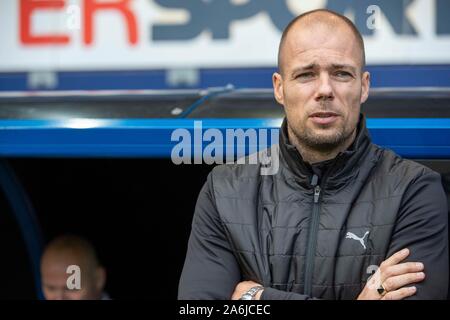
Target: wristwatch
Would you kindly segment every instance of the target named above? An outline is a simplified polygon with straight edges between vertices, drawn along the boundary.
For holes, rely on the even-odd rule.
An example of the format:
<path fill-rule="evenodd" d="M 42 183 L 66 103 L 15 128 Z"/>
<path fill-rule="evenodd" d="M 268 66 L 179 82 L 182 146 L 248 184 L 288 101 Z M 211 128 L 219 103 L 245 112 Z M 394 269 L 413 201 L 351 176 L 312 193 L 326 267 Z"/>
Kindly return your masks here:
<path fill-rule="evenodd" d="M 239 300 L 253 300 L 256 294 L 260 291 L 264 289 L 264 287 L 262 286 L 257 286 L 253 287 L 244 293 Z"/>

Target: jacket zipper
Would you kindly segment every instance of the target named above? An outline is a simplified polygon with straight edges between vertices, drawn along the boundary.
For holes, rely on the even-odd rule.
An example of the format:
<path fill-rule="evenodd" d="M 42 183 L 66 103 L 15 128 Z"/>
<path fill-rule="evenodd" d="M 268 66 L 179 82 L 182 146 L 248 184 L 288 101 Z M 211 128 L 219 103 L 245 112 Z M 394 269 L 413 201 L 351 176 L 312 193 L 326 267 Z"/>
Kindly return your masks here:
<path fill-rule="evenodd" d="M 317 242 L 317 236 L 319 224 L 320 204 L 321 187 L 318 184 L 318 176 L 314 174 L 311 181 L 311 184 L 314 188 L 314 199 L 313 206 L 312 219 L 310 225 L 308 239 L 308 245 L 306 255 L 306 260 L 304 288 L 304 294 L 310 296 L 312 291 L 312 278 L 314 267 L 315 254 Z"/>

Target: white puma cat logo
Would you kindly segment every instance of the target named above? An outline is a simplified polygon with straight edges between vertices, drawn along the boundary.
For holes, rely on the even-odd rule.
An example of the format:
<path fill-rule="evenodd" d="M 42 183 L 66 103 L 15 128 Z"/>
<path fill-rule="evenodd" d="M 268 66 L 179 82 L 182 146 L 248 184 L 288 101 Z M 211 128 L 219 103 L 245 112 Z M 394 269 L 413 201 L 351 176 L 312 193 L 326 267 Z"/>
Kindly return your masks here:
<path fill-rule="evenodd" d="M 361 238 L 356 235 L 355 234 L 351 232 L 347 232 L 346 237 L 354 240 L 358 240 L 360 242 L 364 249 L 366 249 L 366 246 L 364 242 L 364 238 L 369 234 L 369 231 L 366 231 L 363 237 Z"/>

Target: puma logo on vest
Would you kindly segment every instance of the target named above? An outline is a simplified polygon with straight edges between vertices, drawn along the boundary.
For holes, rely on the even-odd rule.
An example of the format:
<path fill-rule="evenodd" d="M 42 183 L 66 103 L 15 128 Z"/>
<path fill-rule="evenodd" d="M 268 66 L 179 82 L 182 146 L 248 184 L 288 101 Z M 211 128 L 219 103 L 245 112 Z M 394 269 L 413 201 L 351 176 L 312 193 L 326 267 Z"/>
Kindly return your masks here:
<path fill-rule="evenodd" d="M 369 234 L 369 231 L 366 231 L 363 237 L 359 237 L 353 233 L 351 232 L 347 232 L 346 237 L 347 238 L 359 241 L 365 250 L 366 248 L 366 246 L 364 242 L 364 238 Z"/>

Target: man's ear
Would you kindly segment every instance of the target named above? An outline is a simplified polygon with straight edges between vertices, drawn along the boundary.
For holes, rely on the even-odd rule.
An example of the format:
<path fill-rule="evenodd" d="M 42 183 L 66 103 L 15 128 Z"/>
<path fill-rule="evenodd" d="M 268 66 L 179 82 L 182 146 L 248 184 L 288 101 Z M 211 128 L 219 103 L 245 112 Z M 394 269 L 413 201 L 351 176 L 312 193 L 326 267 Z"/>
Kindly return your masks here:
<path fill-rule="evenodd" d="M 275 72 L 272 77 L 273 84 L 274 94 L 276 100 L 279 104 L 284 105 L 283 83 L 282 75 L 276 72 Z"/>
<path fill-rule="evenodd" d="M 104 289 L 106 281 L 106 272 L 105 268 L 104 268 L 100 266 L 100 267 L 97 268 L 96 273 L 96 278 L 95 285 L 97 292 L 101 293 Z"/>
<path fill-rule="evenodd" d="M 361 99 L 360 103 L 362 104 L 363 103 L 368 99 L 370 86 L 370 73 L 366 71 L 365 71 L 362 76 L 361 98 Z"/>

